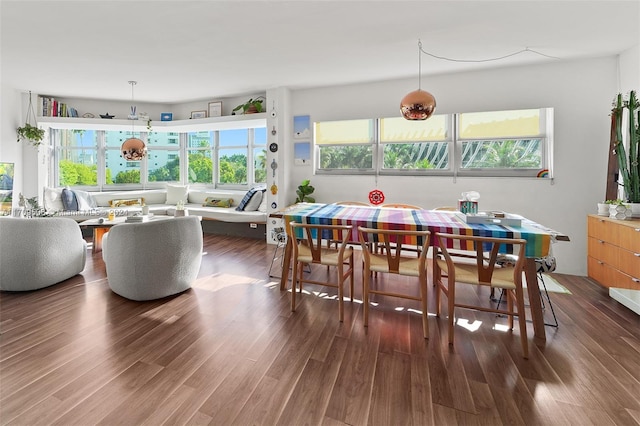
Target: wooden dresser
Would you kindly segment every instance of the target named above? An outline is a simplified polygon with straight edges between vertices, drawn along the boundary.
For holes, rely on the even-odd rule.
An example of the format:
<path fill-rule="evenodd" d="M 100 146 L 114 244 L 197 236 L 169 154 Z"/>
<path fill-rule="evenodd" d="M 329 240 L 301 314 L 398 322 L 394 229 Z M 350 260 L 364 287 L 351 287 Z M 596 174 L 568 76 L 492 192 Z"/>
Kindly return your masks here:
<path fill-rule="evenodd" d="M 588 215 L 588 276 L 607 288 L 619 288 L 640 290 L 640 220 L 618 220 L 596 215 Z"/>

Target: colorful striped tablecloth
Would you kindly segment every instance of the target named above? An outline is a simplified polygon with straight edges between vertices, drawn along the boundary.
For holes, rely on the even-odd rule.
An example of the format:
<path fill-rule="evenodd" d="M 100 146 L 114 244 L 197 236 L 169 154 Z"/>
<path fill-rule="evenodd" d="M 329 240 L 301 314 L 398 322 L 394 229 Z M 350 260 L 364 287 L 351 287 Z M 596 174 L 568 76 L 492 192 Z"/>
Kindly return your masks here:
<path fill-rule="evenodd" d="M 467 223 L 461 215 L 448 211 L 419 210 L 328 204 L 306 203 L 300 203 L 289 207 L 281 212 L 284 219 L 288 222 L 293 221 L 301 223 L 318 224 L 353 225 L 352 241 L 358 241 L 359 237 L 357 231 L 358 226 L 381 229 L 408 230 L 429 230 L 432 234 L 436 232 L 454 234 L 519 239 L 527 240 L 526 251 L 526 257 L 543 257 L 548 255 L 552 236 L 552 231 L 523 217 L 521 226 L 508 226 L 497 224 L 489 224 Z M 511 246 L 505 246 L 501 251 L 509 254 L 512 250 Z M 452 245 L 450 248 L 468 250 L 473 248 Z"/>

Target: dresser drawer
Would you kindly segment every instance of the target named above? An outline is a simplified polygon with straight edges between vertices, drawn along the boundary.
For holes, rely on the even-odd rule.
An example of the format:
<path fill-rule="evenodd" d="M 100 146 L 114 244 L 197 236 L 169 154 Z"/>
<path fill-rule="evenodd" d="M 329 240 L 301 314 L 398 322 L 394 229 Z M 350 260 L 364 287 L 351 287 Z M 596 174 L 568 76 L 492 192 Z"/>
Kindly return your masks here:
<path fill-rule="evenodd" d="M 619 279 L 616 275 L 621 273 L 609 265 L 599 260 L 589 256 L 587 260 L 588 274 L 589 277 L 595 280 L 603 286 L 606 287 L 615 287 Z"/>
<path fill-rule="evenodd" d="M 617 246 L 619 245 L 619 232 L 620 225 L 612 220 L 598 216 L 588 216 L 588 236 L 605 241 Z"/>
<path fill-rule="evenodd" d="M 618 250 L 619 255 L 618 268 L 623 272 L 634 277 L 640 277 L 640 252 L 634 252 L 622 249 Z"/>
<path fill-rule="evenodd" d="M 600 239 L 589 237 L 588 240 L 588 254 L 589 256 L 613 267 L 618 267 L 619 261 L 619 247 L 618 247 Z"/>
<path fill-rule="evenodd" d="M 633 225 L 625 224 L 623 230 L 619 234 L 619 246 L 625 249 L 633 252 L 640 253 L 640 224 L 634 224 Z"/>
<path fill-rule="evenodd" d="M 619 271 L 616 275 L 615 285 L 611 287 L 622 288 L 627 289 L 640 290 L 640 279 L 634 277 L 623 273 Z"/>

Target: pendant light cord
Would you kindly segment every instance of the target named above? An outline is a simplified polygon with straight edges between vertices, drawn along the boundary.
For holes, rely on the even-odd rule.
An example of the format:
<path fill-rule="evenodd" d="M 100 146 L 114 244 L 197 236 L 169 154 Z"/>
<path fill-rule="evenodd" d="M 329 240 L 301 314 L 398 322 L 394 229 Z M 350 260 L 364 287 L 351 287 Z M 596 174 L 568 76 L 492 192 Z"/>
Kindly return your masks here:
<path fill-rule="evenodd" d="M 561 59 L 561 58 L 545 54 L 532 49 L 528 47 L 518 51 L 498 57 L 473 60 L 475 59 L 462 59 L 450 58 L 436 55 L 426 51 L 422 48 L 422 44 L 420 39 L 418 39 L 418 44 L 419 54 L 421 58 L 420 52 L 437 59 L 455 62 L 479 63 L 496 61 L 504 59 L 524 53 L 529 52 L 545 57 L 552 59 Z M 419 63 L 419 69 L 421 66 L 420 61 Z"/>

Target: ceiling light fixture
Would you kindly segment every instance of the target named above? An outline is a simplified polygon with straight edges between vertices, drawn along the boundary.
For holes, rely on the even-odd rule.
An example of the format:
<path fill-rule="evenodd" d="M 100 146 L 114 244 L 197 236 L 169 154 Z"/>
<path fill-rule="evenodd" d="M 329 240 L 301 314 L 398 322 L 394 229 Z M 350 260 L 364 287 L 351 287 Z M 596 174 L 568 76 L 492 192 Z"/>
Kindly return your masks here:
<path fill-rule="evenodd" d="M 420 40 L 418 40 L 419 71 L 418 76 L 418 90 L 408 93 L 401 101 L 400 106 L 400 110 L 403 117 L 408 120 L 426 120 L 434 113 L 436 106 L 436 101 L 434 96 L 430 93 L 421 89 L 421 66 L 422 44 Z"/>
<path fill-rule="evenodd" d="M 137 83 L 137 81 L 127 81 L 131 86 L 132 99 L 131 112 L 128 117 L 132 122 L 132 133 L 131 138 L 126 139 L 121 146 L 122 157 L 128 161 L 141 161 L 146 156 L 147 150 L 145 143 L 140 139 L 135 137 L 135 127 L 133 121 L 137 119 L 136 110 L 136 106 L 133 105 L 134 97 L 134 87 Z"/>

